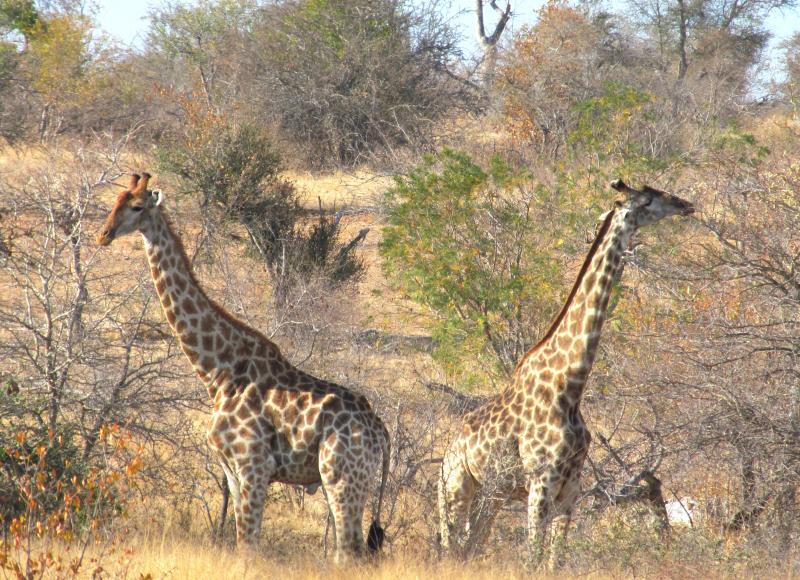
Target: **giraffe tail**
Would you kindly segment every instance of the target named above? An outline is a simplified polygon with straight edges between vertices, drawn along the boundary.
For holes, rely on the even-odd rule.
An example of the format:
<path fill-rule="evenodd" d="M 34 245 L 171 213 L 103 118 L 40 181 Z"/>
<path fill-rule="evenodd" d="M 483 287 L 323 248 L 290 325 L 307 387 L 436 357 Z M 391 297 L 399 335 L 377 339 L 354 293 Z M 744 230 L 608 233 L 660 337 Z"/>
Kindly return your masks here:
<path fill-rule="evenodd" d="M 385 448 L 383 450 L 383 456 L 381 480 L 376 508 L 374 512 L 373 520 L 369 528 L 367 536 L 367 550 L 370 555 L 375 555 L 380 551 L 385 539 L 385 532 L 380 523 L 380 513 L 385 489 L 388 478 L 390 463 L 390 453 L 391 445 L 387 437 Z"/>

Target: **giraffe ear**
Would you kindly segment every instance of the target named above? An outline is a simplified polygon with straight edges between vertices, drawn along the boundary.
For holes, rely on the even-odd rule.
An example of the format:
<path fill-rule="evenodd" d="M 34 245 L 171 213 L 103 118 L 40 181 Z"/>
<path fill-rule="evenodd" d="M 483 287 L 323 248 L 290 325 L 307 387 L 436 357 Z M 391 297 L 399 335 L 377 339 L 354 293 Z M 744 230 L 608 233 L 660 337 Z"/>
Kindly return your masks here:
<path fill-rule="evenodd" d="M 164 196 L 161 190 L 151 190 L 149 193 L 149 202 L 152 207 L 156 207 L 160 206 L 163 201 Z"/>
<path fill-rule="evenodd" d="M 152 176 L 148 172 L 143 172 L 140 178 L 138 174 L 136 177 L 138 182 L 136 185 L 131 191 L 136 194 L 146 190 L 149 181 Z"/>
<path fill-rule="evenodd" d="M 139 174 L 133 173 L 130 177 L 128 189 L 132 191 L 136 188 L 141 176 Z"/>

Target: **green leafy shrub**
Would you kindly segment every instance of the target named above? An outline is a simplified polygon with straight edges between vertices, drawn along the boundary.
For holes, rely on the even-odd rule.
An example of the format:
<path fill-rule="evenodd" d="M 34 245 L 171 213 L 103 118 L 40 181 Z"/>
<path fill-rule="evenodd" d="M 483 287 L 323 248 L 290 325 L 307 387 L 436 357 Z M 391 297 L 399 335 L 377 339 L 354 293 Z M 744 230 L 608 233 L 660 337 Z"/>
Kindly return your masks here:
<path fill-rule="evenodd" d="M 273 149 L 269 137 L 261 130 L 249 124 L 228 126 L 224 118 L 192 106 L 187 106 L 187 133 L 160 148 L 160 160 L 164 168 L 180 176 L 190 188 L 199 192 L 201 206 L 205 212 L 221 212 L 223 219 L 244 226 L 252 247 L 268 268 L 273 282 L 273 297 L 277 304 L 284 304 L 292 288 L 302 280 L 321 277 L 330 288 L 357 279 L 364 268 L 355 253 L 366 234 L 364 230 L 347 243 L 341 239 L 341 216 L 330 216 L 321 205 L 317 221 L 306 228 L 303 213 L 294 184 L 279 177 L 280 157 Z"/>
<path fill-rule="evenodd" d="M 387 195 L 388 224 L 380 248 L 387 274 L 394 283 L 413 300 L 427 307 L 436 316 L 433 331 L 438 343 L 435 355 L 455 377 L 464 382 L 476 384 L 489 378 L 510 374 L 521 356 L 541 332 L 557 305 L 557 294 L 562 278 L 562 267 L 552 249 L 564 244 L 558 228 L 540 225 L 562 217 L 551 211 L 551 190 L 531 184 L 530 177 L 496 158 L 484 169 L 463 153 L 446 150 L 428 158 L 409 174 L 398 178 L 395 187 Z"/>
<path fill-rule="evenodd" d="M 262 195 L 265 186 L 276 183 L 281 158 L 273 149 L 271 142 L 264 132 L 249 124 L 228 126 L 226 118 L 211 114 L 184 101 L 187 125 L 183 134 L 165 143 L 158 151 L 159 160 L 163 168 L 181 177 L 200 194 L 202 208 L 212 204 L 221 208 L 229 215 L 236 215 Z"/>
<path fill-rule="evenodd" d="M 5 415 L 0 418 L 0 481 L 0 570 L 17 578 L 80 576 L 85 567 L 94 567 L 93 577 L 98 577 L 103 568 L 97 559 L 84 559 L 83 554 L 90 543 L 113 543 L 115 535 L 114 519 L 124 514 L 133 478 L 142 466 L 141 447 L 133 446 L 130 434 L 124 433 L 118 425 L 102 426 L 99 435 L 99 448 L 103 452 L 90 459 L 82 455 L 76 442 L 77 437 L 66 426 L 55 431 L 34 422 L 10 428 Z M 57 556 L 53 554 L 56 543 L 61 547 Z"/>

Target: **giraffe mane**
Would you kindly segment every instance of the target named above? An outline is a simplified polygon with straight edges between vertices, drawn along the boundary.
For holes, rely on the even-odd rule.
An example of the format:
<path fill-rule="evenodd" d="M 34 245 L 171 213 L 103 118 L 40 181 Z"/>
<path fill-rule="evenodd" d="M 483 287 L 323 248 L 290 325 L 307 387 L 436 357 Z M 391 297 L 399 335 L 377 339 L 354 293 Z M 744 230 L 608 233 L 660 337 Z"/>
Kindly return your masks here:
<path fill-rule="evenodd" d="M 174 241 L 179 258 L 183 261 L 191 281 L 197 289 L 200 294 L 205 298 L 212 309 L 231 324 L 235 328 L 245 333 L 250 335 L 257 340 L 264 342 L 274 349 L 278 356 L 282 356 L 277 345 L 262 333 L 234 316 L 207 294 L 204 288 L 197 279 L 193 268 L 186 252 L 185 247 L 181 238 L 176 232 L 172 222 L 166 212 L 162 211 L 160 213 L 169 232 Z"/>
<path fill-rule="evenodd" d="M 545 334 L 520 360 L 515 370 L 517 372 L 526 359 L 551 339 L 560 323 L 562 322 L 573 301 L 594 257 L 609 229 L 612 219 L 616 213 L 616 207 L 606 214 L 603 222 L 598 231 L 590 249 L 584 261 L 574 284 L 567 299 Z"/>

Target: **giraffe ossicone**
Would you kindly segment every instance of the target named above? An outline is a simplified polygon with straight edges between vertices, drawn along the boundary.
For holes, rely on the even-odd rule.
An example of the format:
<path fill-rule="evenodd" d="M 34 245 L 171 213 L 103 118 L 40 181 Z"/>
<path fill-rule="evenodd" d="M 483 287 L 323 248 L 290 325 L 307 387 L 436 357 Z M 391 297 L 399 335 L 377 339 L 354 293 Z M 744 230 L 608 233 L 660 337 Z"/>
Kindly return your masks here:
<path fill-rule="evenodd" d="M 142 236 L 153 280 L 166 317 L 182 349 L 205 386 L 213 403 L 212 420 L 207 439 L 219 458 L 229 484 L 235 512 L 238 546 L 252 549 L 257 545 L 268 484 L 275 482 L 303 485 L 310 489 L 322 485 L 333 518 L 336 562 L 364 554 L 362 523 L 366 501 L 375 487 L 376 473 L 381 474 L 368 535 L 367 551 L 378 551 L 385 535 L 380 525 L 380 509 L 388 474 L 390 447 L 388 431 L 365 397 L 338 385 L 316 378 L 294 367 L 263 334 L 241 322 L 209 298 L 197 282 L 182 245 L 162 209 L 163 194 L 148 188 L 150 174 L 132 175 L 128 188 L 120 193 L 96 241 L 105 247 L 118 237 L 138 231 Z"/>
<path fill-rule="evenodd" d="M 604 215 L 598 231 L 569 296 L 543 338 L 521 358 L 506 390 L 463 418 L 460 430 L 445 452 L 438 489 L 441 546 L 456 558 L 468 558 L 479 550 L 502 503 L 510 499 L 527 499 L 529 557 L 537 567 L 547 555 L 550 570 L 558 567 L 575 503 L 580 492 L 580 476 L 591 438 L 579 408 L 585 386 L 595 358 L 612 288 L 620 278 L 624 267 L 623 255 L 637 229 L 673 215 L 687 216 L 694 211 L 692 204 L 676 196 L 648 187 L 637 190 L 618 180 L 610 185 L 627 196 Z M 548 541 L 550 526 L 555 523 L 558 536 Z"/>

